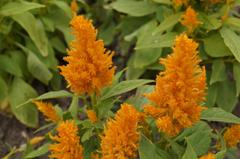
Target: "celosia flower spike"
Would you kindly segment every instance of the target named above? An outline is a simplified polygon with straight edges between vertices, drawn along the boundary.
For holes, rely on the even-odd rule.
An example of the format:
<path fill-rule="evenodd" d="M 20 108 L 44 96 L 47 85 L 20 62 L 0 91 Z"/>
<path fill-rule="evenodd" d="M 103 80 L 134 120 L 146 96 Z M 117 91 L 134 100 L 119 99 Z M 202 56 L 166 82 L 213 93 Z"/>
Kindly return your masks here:
<path fill-rule="evenodd" d="M 85 19 L 83 16 L 74 16 L 71 22 L 71 24 L 73 31 L 73 35 L 75 36 L 75 40 L 70 43 L 71 49 L 67 51 L 69 55 L 63 59 L 69 63 L 65 66 L 60 66 L 61 73 L 65 78 L 67 80 L 68 84 L 72 91 L 79 95 L 86 93 L 90 94 L 94 93 L 98 94 L 101 89 L 106 86 L 111 84 L 114 75 L 115 69 L 113 66 L 112 60 L 113 52 L 108 51 L 104 48 L 104 44 L 102 40 L 96 40 L 97 32 L 94 28 L 90 20 Z"/>
<path fill-rule="evenodd" d="M 215 159 L 215 154 L 212 153 L 208 153 L 208 154 L 200 157 L 199 159 Z"/>
<path fill-rule="evenodd" d="M 70 7 L 73 15 L 75 16 L 77 14 L 78 8 L 79 8 L 77 3 L 76 0 L 72 0 L 71 3 Z"/>
<path fill-rule="evenodd" d="M 87 116 L 92 123 L 98 122 L 97 121 L 97 116 L 94 110 L 87 110 L 87 112 L 86 110 Z"/>
<path fill-rule="evenodd" d="M 170 136 L 174 136 L 178 134 L 183 129 L 191 126 L 198 121 L 199 121 L 202 108 L 200 105 L 205 99 L 206 80 L 205 69 L 199 66 L 200 59 L 197 50 L 198 44 L 193 40 L 188 38 L 186 34 L 182 34 L 178 36 L 177 35 L 173 49 L 173 53 L 165 59 L 161 59 L 160 63 L 164 65 L 166 69 L 157 76 L 156 82 L 156 86 L 154 92 L 146 95 L 150 101 L 152 101 L 153 105 L 149 104 L 144 107 L 144 112 L 149 115 L 155 118 L 157 126 L 161 132 L 163 132 Z"/>
<path fill-rule="evenodd" d="M 83 159 L 83 149 L 81 145 L 79 144 L 80 140 L 79 136 L 78 135 L 78 129 L 74 121 L 68 121 L 64 121 L 60 123 L 57 129 L 58 135 L 54 136 L 51 136 L 50 134 L 50 138 L 57 143 L 51 144 L 49 147 L 49 149 L 51 153 L 49 156 L 50 158 L 61 159 Z"/>
<path fill-rule="evenodd" d="M 181 24 L 187 28 L 189 33 L 191 33 L 202 23 L 198 20 L 197 15 L 197 14 L 194 9 L 191 8 L 193 7 L 189 6 L 182 17 Z"/>
<path fill-rule="evenodd" d="M 34 101 L 33 103 L 37 106 L 38 110 L 43 113 L 43 114 L 46 118 L 46 120 L 54 122 L 58 122 L 60 119 L 60 118 L 57 113 L 55 109 L 54 110 L 54 106 L 50 103 L 48 103 L 40 101 Z"/>
<path fill-rule="evenodd" d="M 137 131 L 139 119 L 139 114 L 135 108 L 131 105 L 126 104 L 122 104 L 120 109 L 116 114 L 115 119 L 112 119 L 108 121 L 104 130 L 103 136 L 101 137 L 102 141 L 101 140 L 102 159 L 119 159 L 136 158 L 136 153 L 138 145 L 139 139 L 139 134 Z"/>
<path fill-rule="evenodd" d="M 240 144 L 240 126 L 239 124 L 237 125 L 233 125 L 225 131 L 224 136 L 225 142 L 226 142 L 228 147 L 236 147 L 239 142 Z"/>

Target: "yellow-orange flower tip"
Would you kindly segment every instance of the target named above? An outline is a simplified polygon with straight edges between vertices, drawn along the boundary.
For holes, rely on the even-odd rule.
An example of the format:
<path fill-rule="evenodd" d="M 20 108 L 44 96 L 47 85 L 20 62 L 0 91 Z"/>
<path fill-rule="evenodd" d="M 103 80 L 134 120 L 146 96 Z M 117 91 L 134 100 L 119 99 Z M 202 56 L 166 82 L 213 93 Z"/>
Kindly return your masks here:
<path fill-rule="evenodd" d="M 191 33 L 202 23 L 198 20 L 196 11 L 195 11 L 190 5 L 182 16 L 181 24 L 187 28 L 188 29 L 188 33 Z"/>
<path fill-rule="evenodd" d="M 69 121 L 63 121 L 58 125 L 57 130 L 58 134 L 55 136 L 50 135 L 50 138 L 57 143 L 50 144 L 49 149 L 51 153 L 49 156 L 50 158 L 61 159 L 83 159 L 83 147 L 79 144 L 80 140 L 80 138 L 78 135 L 78 128 L 76 124 L 71 120 L 67 120 Z"/>
<path fill-rule="evenodd" d="M 176 6 L 176 8 L 180 6 L 185 5 L 187 6 L 188 2 L 188 0 L 173 0 L 172 2 L 174 6 L 175 8 Z"/>
<path fill-rule="evenodd" d="M 28 142 L 32 145 L 35 145 L 39 143 L 45 139 L 45 137 L 43 136 L 37 136 L 33 138 Z"/>
<path fill-rule="evenodd" d="M 182 34 L 178 36 L 177 35 L 173 49 L 173 53 L 166 58 L 160 60 L 160 63 L 164 65 L 166 69 L 157 76 L 155 89 L 152 93 L 145 95 L 154 105 L 149 104 L 144 107 L 144 112 L 147 114 L 156 118 L 156 124 L 160 131 L 165 133 L 170 136 L 176 136 L 179 132 L 185 128 L 191 127 L 193 124 L 200 120 L 200 113 L 202 109 L 201 103 L 205 100 L 206 82 L 206 76 L 205 69 L 199 66 L 200 60 L 197 49 L 199 44 L 188 38 L 186 34 Z"/>
<path fill-rule="evenodd" d="M 96 123 L 98 119 L 97 120 L 97 116 L 95 112 L 96 111 L 90 110 L 86 110 L 87 116 L 92 123 Z"/>
<path fill-rule="evenodd" d="M 74 16 L 71 22 L 71 24 L 75 38 L 70 44 L 70 50 L 67 51 L 69 55 L 63 59 L 69 63 L 63 66 L 59 66 L 61 75 L 63 75 L 67 82 L 72 92 L 74 92 L 79 95 L 86 93 L 90 94 L 94 93 L 98 94 L 101 89 L 106 86 L 110 85 L 114 76 L 115 68 L 112 61 L 113 52 L 108 51 L 104 48 L 104 44 L 102 40 L 96 40 L 97 32 L 91 22 L 91 21 L 86 19 L 82 16 Z"/>
<path fill-rule="evenodd" d="M 72 13 L 74 16 L 76 15 L 79 8 L 76 0 L 72 0 L 70 6 Z"/>
<path fill-rule="evenodd" d="M 198 158 L 201 159 L 215 159 L 215 154 L 214 154 L 210 152 L 209 153 Z"/>
<path fill-rule="evenodd" d="M 132 105 L 126 104 L 122 104 L 120 110 L 116 113 L 115 118 L 108 121 L 104 129 L 104 133 L 101 137 L 101 141 L 102 159 L 113 159 L 117 158 L 121 159 L 128 158 L 136 158 L 138 145 L 140 136 L 137 130 L 138 128 L 139 117 L 139 113 L 137 111 Z"/>
<path fill-rule="evenodd" d="M 43 114 L 46 118 L 46 120 L 54 122 L 56 122 L 60 121 L 60 118 L 57 113 L 52 104 L 53 103 L 49 103 L 40 101 L 33 101 L 33 102 L 37 107 L 40 112 L 43 113 Z"/>
<path fill-rule="evenodd" d="M 240 124 L 236 124 L 238 125 L 233 125 L 226 130 L 224 134 L 224 139 L 227 144 L 228 147 L 236 147 L 239 142 L 240 144 Z"/>

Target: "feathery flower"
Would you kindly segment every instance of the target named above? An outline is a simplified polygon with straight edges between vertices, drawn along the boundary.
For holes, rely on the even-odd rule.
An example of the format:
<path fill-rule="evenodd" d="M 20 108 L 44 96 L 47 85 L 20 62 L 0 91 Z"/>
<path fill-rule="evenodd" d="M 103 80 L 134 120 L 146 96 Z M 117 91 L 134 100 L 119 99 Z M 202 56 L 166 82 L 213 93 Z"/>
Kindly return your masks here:
<path fill-rule="evenodd" d="M 166 69 L 157 76 L 156 82 L 156 86 L 154 92 L 146 95 L 149 100 L 153 103 L 150 109 L 151 105 L 146 105 L 144 108 L 144 112 L 156 118 L 156 123 L 159 130 L 165 133 L 170 136 L 174 136 L 178 134 L 182 129 L 192 126 L 195 122 L 199 121 L 202 108 L 201 104 L 205 99 L 206 80 L 205 69 L 199 66 L 200 59 L 197 51 L 198 43 L 188 38 L 186 34 L 182 34 L 176 37 L 175 44 L 173 48 L 173 53 L 165 59 L 161 59 L 160 63 L 164 65 Z"/>
<path fill-rule="evenodd" d="M 225 131 L 224 136 L 225 142 L 226 142 L 228 147 L 236 147 L 239 142 L 240 144 L 240 126 L 238 123 L 237 125 L 233 125 Z"/>
<path fill-rule="evenodd" d="M 49 135 L 51 139 L 57 142 L 58 143 L 51 144 L 49 147 L 49 151 L 50 149 L 51 153 L 49 156 L 50 158 L 63 159 L 83 159 L 83 149 L 81 145 L 79 143 L 80 139 L 78 135 L 78 129 L 74 122 L 75 121 L 68 120 L 70 121 L 64 121 L 60 123 L 57 129 L 58 135 L 54 136 Z"/>
<path fill-rule="evenodd" d="M 122 104 L 120 109 L 116 114 L 115 119 L 111 119 L 108 121 L 104 130 L 103 136 L 101 136 L 102 141 L 101 142 L 102 158 L 105 159 L 119 159 L 132 158 L 136 158 L 136 153 L 138 145 L 139 139 L 139 134 L 137 131 L 139 119 L 139 114 L 135 108 L 131 105 L 127 104 Z"/>
<path fill-rule="evenodd" d="M 76 1 L 77 0 L 72 0 L 70 6 L 71 10 L 74 15 L 76 15 L 76 14 L 78 10 L 78 5 Z"/>
<path fill-rule="evenodd" d="M 173 0 L 173 4 L 176 8 L 177 7 L 184 5 L 187 5 L 188 4 L 188 0 Z"/>
<path fill-rule="evenodd" d="M 215 155 L 212 153 L 208 153 L 208 154 L 200 157 L 199 159 L 215 159 Z"/>
<path fill-rule="evenodd" d="M 54 122 L 58 122 L 60 119 L 60 118 L 57 113 L 52 104 L 53 103 L 48 103 L 40 101 L 33 101 L 33 102 L 37 107 L 39 111 L 43 113 L 43 114 L 46 118 L 46 120 Z"/>
<path fill-rule="evenodd" d="M 193 10 L 191 6 L 189 6 L 182 17 L 181 24 L 186 27 L 187 27 L 189 33 L 191 33 L 202 23 L 198 20 L 197 15 L 197 14 L 194 9 Z"/>
<path fill-rule="evenodd" d="M 95 123 L 96 121 L 97 123 L 97 118 L 96 113 L 92 110 L 86 110 L 87 116 L 91 122 Z"/>
<path fill-rule="evenodd" d="M 112 60 L 113 52 L 108 51 L 104 48 L 104 44 L 102 40 L 96 40 L 97 32 L 91 22 L 91 21 L 86 19 L 82 16 L 74 16 L 71 22 L 71 24 L 75 38 L 70 44 L 71 49 L 67 51 L 69 55 L 63 59 L 69 63 L 64 66 L 60 66 L 61 74 L 64 76 L 68 83 L 68 85 L 71 89 L 71 91 L 76 93 L 79 95 L 86 93 L 90 94 L 94 93 L 99 93 L 100 89 L 106 86 L 111 84 L 114 75 L 115 69 L 113 66 Z"/>

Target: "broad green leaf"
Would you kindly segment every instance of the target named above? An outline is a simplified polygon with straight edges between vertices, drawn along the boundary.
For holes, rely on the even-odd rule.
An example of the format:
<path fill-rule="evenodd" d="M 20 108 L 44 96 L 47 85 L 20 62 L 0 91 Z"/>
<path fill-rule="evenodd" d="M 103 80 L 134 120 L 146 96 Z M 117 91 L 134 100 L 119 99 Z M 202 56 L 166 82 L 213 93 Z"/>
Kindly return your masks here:
<path fill-rule="evenodd" d="M 223 39 L 219 33 L 213 33 L 215 34 L 210 34 L 207 38 L 203 39 L 204 44 L 204 48 L 207 54 L 212 57 L 217 57 L 232 56 L 232 53 L 231 52 L 225 44 L 223 40 Z"/>
<path fill-rule="evenodd" d="M 238 100 L 238 97 L 236 95 L 236 90 L 235 83 L 233 81 L 227 80 L 219 83 L 218 84 L 218 91 L 217 100 L 216 102 L 218 106 L 225 110 L 229 112 L 233 112 L 232 111 L 236 105 Z"/>
<path fill-rule="evenodd" d="M 75 120 L 77 118 L 78 106 L 79 102 L 78 104 L 79 100 L 77 99 L 79 99 L 77 95 L 74 95 L 72 99 L 72 101 L 69 108 L 68 109 L 72 115 L 72 116 Z"/>
<path fill-rule="evenodd" d="M 226 75 L 226 70 L 224 61 L 219 59 L 220 60 L 214 60 L 213 62 L 212 69 L 212 73 L 210 81 L 210 85 L 211 85 L 217 82 L 226 80 L 227 76 Z"/>
<path fill-rule="evenodd" d="M 56 98 L 71 97 L 73 96 L 73 94 L 69 92 L 64 90 L 59 90 L 61 91 L 51 91 L 43 94 L 36 98 L 34 99 L 39 100 L 43 100 Z"/>
<path fill-rule="evenodd" d="M 16 107 L 20 104 L 32 98 L 34 98 L 37 96 L 37 92 L 28 84 L 26 82 L 19 78 L 15 78 L 13 81 L 11 88 L 10 95 L 10 103 L 12 112 L 13 112 L 17 119 L 28 126 L 32 127 L 36 127 L 38 124 L 38 113 L 37 109 L 34 104 L 30 103 L 28 103 L 21 107 Z"/>
<path fill-rule="evenodd" d="M 148 66 L 158 61 L 159 61 L 159 59 L 162 53 L 162 50 L 158 48 L 148 48 L 146 49 L 141 49 L 136 51 L 135 54 L 134 63 L 134 67 L 139 68 L 143 68 Z"/>
<path fill-rule="evenodd" d="M 240 63 L 236 62 L 233 64 L 233 75 L 236 82 L 236 95 L 237 97 L 240 93 Z"/>
<path fill-rule="evenodd" d="M 121 82 L 118 84 L 112 87 L 109 91 L 102 95 L 101 100 L 103 100 L 114 96 L 119 95 L 123 93 L 127 92 L 136 88 L 145 84 L 153 82 L 153 80 L 148 80 L 141 79 L 137 80 L 130 80 Z"/>
<path fill-rule="evenodd" d="M 0 55 L 0 70 L 2 70 L 11 74 L 15 76 L 21 77 L 22 76 L 22 72 L 17 63 L 14 63 L 16 62 L 7 55 L 5 53 L 4 55 Z"/>
<path fill-rule="evenodd" d="M 44 28 L 40 20 L 36 19 L 32 14 L 28 12 L 25 12 L 23 13 L 10 16 L 25 29 L 39 50 L 43 57 L 48 55 L 48 40 L 44 30 Z"/>
<path fill-rule="evenodd" d="M 114 104 L 117 100 L 118 99 L 112 98 L 107 98 L 109 99 L 102 100 L 102 101 L 98 103 L 97 108 L 98 112 L 98 116 L 100 119 L 103 118 L 107 117 L 108 114 L 111 109 L 113 108 Z"/>
<path fill-rule="evenodd" d="M 94 135 L 92 127 L 91 129 L 85 130 L 85 131 L 82 137 L 81 138 L 81 142 L 84 142 L 88 140 Z"/>
<path fill-rule="evenodd" d="M 215 30 L 221 27 L 222 23 L 220 19 L 217 17 L 213 16 L 209 15 L 211 16 L 204 14 L 206 13 L 200 13 L 200 19 L 202 23 L 202 27 L 208 30 L 208 31 L 213 30 Z"/>
<path fill-rule="evenodd" d="M 111 6 L 116 10 L 119 12 L 125 13 L 130 15 L 138 17 L 148 15 L 154 13 L 156 9 L 156 5 L 150 3 L 146 1 L 142 1 L 128 0 L 117 0 L 117 1 L 112 3 Z"/>
<path fill-rule="evenodd" d="M 204 120 L 218 122 L 231 123 L 240 124 L 240 118 L 239 118 L 231 113 L 227 112 L 224 110 L 220 108 L 209 108 L 209 109 L 202 111 L 201 115 L 201 119 Z"/>
<path fill-rule="evenodd" d="M 72 12 L 70 7 L 66 2 L 57 0 L 52 0 L 54 1 L 50 1 L 50 3 L 54 4 L 63 10 L 70 19 L 72 16 Z"/>
<path fill-rule="evenodd" d="M 137 44 L 136 48 L 135 48 L 136 50 L 140 49 L 151 48 L 157 48 L 172 47 L 172 46 L 177 34 L 170 32 L 172 33 L 167 33 L 163 35 L 156 34 L 154 35 L 151 34 L 146 37 L 145 37 L 144 41 L 142 41 L 138 43 Z"/>
<path fill-rule="evenodd" d="M 33 53 L 29 52 L 28 54 L 27 61 L 27 66 L 29 71 L 33 76 L 34 77 L 40 81 L 47 85 L 50 80 L 51 80 L 53 75 L 52 74 L 44 64 L 41 60 L 39 60 L 37 56 Z"/>
<path fill-rule="evenodd" d="M 139 155 L 140 159 L 170 159 L 169 154 L 168 156 L 167 152 L 163 151 L 164 150 L 158 151 L 158 148 L 147 138 L 142 134 L 141 135 L 139 146 Z"/>
<path fill-rule="evenodd" d="M 224 42 L 231 51 L 234 56 L 239 63 L 240 61 L 240 36 L 236 34 L 233 30 L 229 29 L 230 28 L 223 27 L 220 31 L 222 38 L 223 36 Z"/>
<path fill-rule="evenodd" d="M 6 4 L 0 8 L 0 15 L 5 16 L 9 16 L 17 14 L 22 14 L 20 13 L 27 12 L 29 10 L 39 8 L 45 7 L 46 6 L 38 3 L 23 1 L 19 1 L 21 2 L 10 2 Z"/>
<path fill-rule="evenodd" d="M 7 97 L 8 93 L 8 86 L 4 79 L 0 76 L 0 105 L 2 101 Z"/>
<path fill-rule="evenodd" d="M 134 67 L 133 63 L 136 56 L 136 54 L 133 54 L 129 59 L 127 63 L 127 67 L 126 76 L 127 80 L 130 80 L 137 79 L 145 72 L 146 68 L 138 68 Z"/>
<path fill-rule="evenodd" d="M 182 155 L 182 159 L 197 159 L 197 155 L 192 146 L 188 139 L 187 140 L 187 147 L 185 152 L 183 156 Z"/>
<path fill-rule="evenodd" d="M 162 4 L 166 4 L 171 5 L 173 3 L 169 0 L 154 0 L 152 1 L 158 3 Z"/>
<path fill-rule="evenodd" d="M 43 145 L 42 146 L 35 150 L 34 150 L 25 156 L 26 159 L 33 158 L 35 158 L 43 155 L 47 153 L 48 151 L 49 144 L 47 143 Z"/>
<path fill-rule="evenodd" d="M 56 36 L 57 37 L 53 37 L 50 42 L 52 43 L 50 44 L 54 47 L 53 48 L 60 52 L 64 54 L 66 54 L 66 47 L 63 42 L 61 38 L 60 40 L 60 38 Z"/>
<path fill-rule="evenodd" d="M 217 99 L 218 89 L 218 83 L 214 83 L 216 84 L 213 84 L 209 86 L 208 87 L 207 93 L 206 102 L 205 106 L 210 107 L 214 107 Z"/>
<path fill-rule="evenodd" d="M 182 13 L 177 13 L 173 15 L 171 15 L 169 16 L 164 19 L 163 22 L 161 22 L 159 26 L 154 30 L 152 34 L 154 35 L 161 32 L 165 31 L 172 27 L 178 23 L 181 17 Z"/>
<path fill-rule="evenodd" d="M 240 31 L 240 25 L 239 18 L 233 17 L 229 17 L 224 21 L 224 25 L 226 25 L 232 27 L 234 28 L 232 29 L 235 29 L 239 31 Z"/>

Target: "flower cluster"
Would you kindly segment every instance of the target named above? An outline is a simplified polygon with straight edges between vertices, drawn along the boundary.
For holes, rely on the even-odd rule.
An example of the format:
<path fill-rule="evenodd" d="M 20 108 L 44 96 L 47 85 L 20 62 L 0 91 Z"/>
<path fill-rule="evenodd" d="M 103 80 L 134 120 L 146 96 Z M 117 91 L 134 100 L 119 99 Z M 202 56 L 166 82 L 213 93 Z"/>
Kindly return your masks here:
<path fill-rule="evenodd" d="M 43 113 L 43 114 L 46 118 L 46 120 L 54 122 L 58 122 L 60 119 L 60 118 L 57 113 L 55 109 L 54 110 L 54 106 L 50 103 L 48 103 L 40 101 L 34 101 L 33 103 L 37 106 L 38 110 Z"/>
<path fill-rule="evenodd" d="M 50 158 L 63 159 L 83 159 L 83 149 L 81 145 L 79 143 L 80 139 L 78 135 L 78 129 L 74 122 L 72 121 L 65 121 L 60 123 L 57 129 L 58 135 L 54 136 L 49 135 L 52 140 L 58 142 L 53 144 L 52 143 L 49 147 L 50 152 L 51 150 Z"/>
<path fill-rule="evenodd" d="M 240 144 L 240 125 L 232 125 L 231 127 L 226 130 L 224 134 L 224 138 L 226 142 L 228 147 L 236 147 L 239 142 Z"/>
<path fill-rule="evenodd" d="M 185 12 L 182 17 L 181 24 L 187 28 L 189 33 L 191 33 L 202 23 L 198 20 L 197 15 L 197 14 L 194 9 L 190 6 L 189 6 Z"/>
<path fill-rule="evenodd" d="M 200 157 L 199 159 L 215 159 L 215 155 L 212 153 L 208 153 L 208 154 Z"/>
<path fill-rule="evenodd" d="M 79 95 L 86 93 L 90 94 L 95 93 L 99 93 L 100 89 L 106 86 L 111 84 L 115 70 L 113 66 L 112 60 L 113 52 L 108 51 L 104 48 L 104 44 L 102 40 L 96 40 L 97 32 L 93 26 L 90 20 L 85 19 L 83 16 L 74 16 L 71 22 L 71 24 L 73 31 L 73 35 L 75 36 L 75 40 L 70 43 L 71 49 L 67 51 L 69 55 L 63 59 L 68 62 L 68 64 L 60 67 L 61 73 L 65 78 L 67 80 L 68 84 L 72 91 Z"/>
<path fill-rule="evenodd" d="M 115 119 L 110 119 L 107 123 L 105 128 L 104 129 L 104 133 L 102 137 L 101 136 L 102 142 L 101 140 L 102 158 L 105 159 L 117 159 L 134 158 L 136 157 L 136 153 L 138 146 L 139 137 L 139 133 L 137 131 L 139 119 L 139 115 L 136 109 L 131 105 L 126 104 L 122 104 L 120 109 L 116 114 Z"/>
<path fill-rule="evenodd" d="M 161 60 L 160 63 L 164 65 L 166 69 L 157 76 L 156 82 L 156 86 L 154 92 L 146 95 L 152 103 L 145 106 L 144 109 L 145 113 L 155 118 L 157 126 L 160 130 L 170 136 L 175 136 L 183 129 L 191 126 L 200 119 L 200 113 L 202 109 L 201 104 L 204 100 L 206 85 L 206 80 L 205 69 L 199 66 L 200 59 L 197 50 L 198 44 L 193 40 L 188 38 L 186 34 L 182 34 L 176 37 L 175 44 L 173 48 L 173 53 L 166 58 Z"/>

